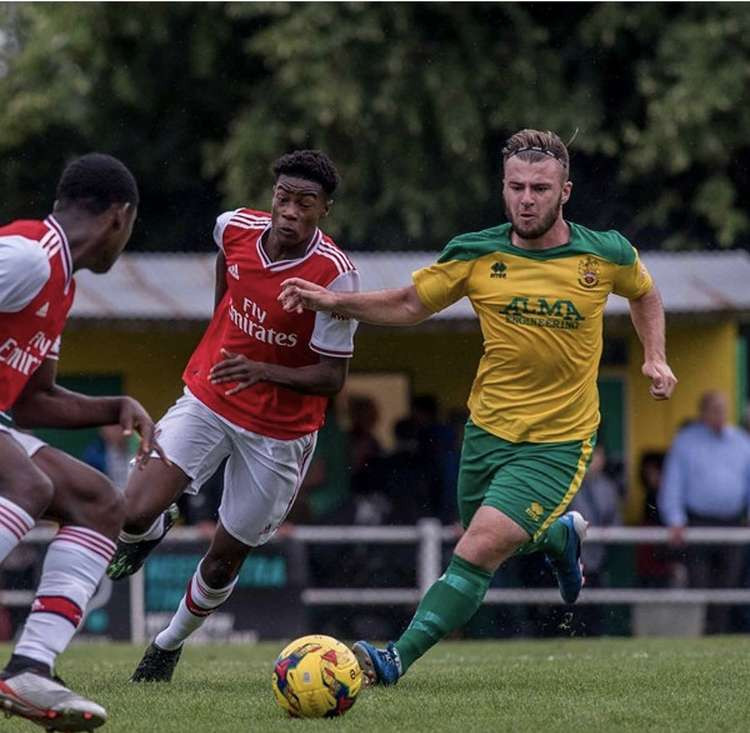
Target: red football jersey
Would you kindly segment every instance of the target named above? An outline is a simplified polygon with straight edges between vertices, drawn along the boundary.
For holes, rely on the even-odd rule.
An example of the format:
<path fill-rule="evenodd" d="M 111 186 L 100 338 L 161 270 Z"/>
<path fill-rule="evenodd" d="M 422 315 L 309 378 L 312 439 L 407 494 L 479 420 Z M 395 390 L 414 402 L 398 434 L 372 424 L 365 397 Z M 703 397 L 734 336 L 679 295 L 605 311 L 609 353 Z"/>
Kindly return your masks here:
<path fill-rule="evenodd" d="M 286 313 L 277 299 L 284 279 L 299 277 L 335 290 L 350 291 L 359 290 L 359 276 L 353 264 L 328 236 L 316 230 L 303 257 L 292 260 L 270 261 L 263 247 L 263 236 L 271 227 L 270 214 L 248 209 L 239 209 L 219 216 L 213 236 L 225 255 L 227 292 L 216 310 L 206 332 L 183 372 L 184 382 L 193 395 L 225 419 L 252 432 L 283 440 L 294 439 L 317 430 L 323 423 L 328 399 L 323 396 L 307 395 L 271 382 L 261 382 L 230 396 L 225 394 L 233 383 L 212 384 L 209 379 L 210 368 L 224 359 L 221 349 L 245 355 L 249 360 L 291 367 L 302 367 L 318 363 L 320 355 L 345 358 L 353 356 L 353 338 L 357 323 L 331 314 L 306 311 L 302 314 Z"/>
<path fill-rule="evenodd" d="M 75 289 L 71 256 L 66 234 L 51 215 L 45 221 L 19 220 L 0 228 L 0 247 L 3 251 L 1 279 L 6 284 L 21 280 L 27 275 L 25 268 L 47 257 L 48 265 L 38 279 L 40 288 L 32 298 L 19 309 L 17 303 L 10 304 L 11 294 L 5 293 L 6 303 L 0 297 L 0 410 L 10 409 L 31 376 L 46 358 L 58 358 L 60 338 L 73 302 Z M 38 247 L 42 255 L 36 253 Z"/>

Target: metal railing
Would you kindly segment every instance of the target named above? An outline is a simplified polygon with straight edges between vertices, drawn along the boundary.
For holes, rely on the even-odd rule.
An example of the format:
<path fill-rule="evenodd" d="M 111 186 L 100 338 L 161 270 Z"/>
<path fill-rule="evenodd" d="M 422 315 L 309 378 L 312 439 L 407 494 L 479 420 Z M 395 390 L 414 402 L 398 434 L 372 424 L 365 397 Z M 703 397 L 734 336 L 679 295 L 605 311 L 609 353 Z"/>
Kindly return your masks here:
<path fill-rule="evenodd" d="M 306 605 L 415 605 L 426 591 L 439 577 L 443 569 L 443 544 L 455 542 L 459 536 L 454 527 L 444 526 L 435 519 L 423 519 L 415 526 L 296 526 L 285 531 L 284 537 L 305 543 L 326 544 L 413 544 L 417 545 L 416 560 L 417 587 L 364 589 L 338 588 L 307 588 L 302 591 L 301 600 Z M 578 604 L 674 604 L 685 605 L 708 604 L 750 605 L 750 589 L 676 589 L 638 588 L 583 589 Z M 669 529 L 656 527 L 590 527 L 586 542 L 611 545 L 656 544 L 661 545 L 669 543 Z M 685 545 L 750 545 L 750 528 L 729 528 L 695 527 L 684 530 Z M 561 604 L 561 599 L 556 589 L 492 588 L 484 601 L 490 604 Z M 133 642 L 142 642 L 145 638 L 146 621 L 144 573 L 140 572 L 130 578 L 130 613 Z M 178 527 L 172 530 L 163 543 L 167 544 L 206 541 L 205 533 L 193 528 Z M 34 591 L 0 591 L 0 604 L 7 606 L 27 606 L 33 601 Z M 25 537 L 26 542 L 45 544 L 55 535 L 53 530 L 36 528 Z"/>

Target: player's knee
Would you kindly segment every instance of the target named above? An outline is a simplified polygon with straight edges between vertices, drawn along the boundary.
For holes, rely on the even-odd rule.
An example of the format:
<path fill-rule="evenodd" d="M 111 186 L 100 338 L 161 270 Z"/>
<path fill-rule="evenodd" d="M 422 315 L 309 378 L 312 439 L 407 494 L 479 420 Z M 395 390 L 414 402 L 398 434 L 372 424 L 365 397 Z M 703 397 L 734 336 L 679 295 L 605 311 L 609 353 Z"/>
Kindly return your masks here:
<path fill-rule="evenodd" d="M 123 527 L 125 531 L 135 534 L 139 534 L 148 531 L 153 524 L 155 519 L 159 515 L 159 511 L 154 509 L 152 502 L 148 501 L 143 498 L 130 496 L 126 494 L 124 497 L 123 516 L 124 516 Z"/>
<path fill-rule="evenodd" d="M 109 479 L 101 477 L 90 493 L 88 505 L 86 511 L 88 523 L 101 534 L 113 538 L 117 537 L 125 518 L 125 500 L 122 494 Z"/>
<path fill-rule="evenodd" d="M 459 542 L 456 551 L 462 558 L 480 567 L 493 571 L 509 556 L 515 551 L 517 544 L 514 540 L 498 532 L 485 527 L 470 527 Z"/>
<path fill-rule="evenodd" d="M 18 505 L 35 518 L 41 516 L 53 499 L 55 490 L 52 482 L 44 473 L 38 472 L 20 472 L 0 477 L 0 496 Z"/>

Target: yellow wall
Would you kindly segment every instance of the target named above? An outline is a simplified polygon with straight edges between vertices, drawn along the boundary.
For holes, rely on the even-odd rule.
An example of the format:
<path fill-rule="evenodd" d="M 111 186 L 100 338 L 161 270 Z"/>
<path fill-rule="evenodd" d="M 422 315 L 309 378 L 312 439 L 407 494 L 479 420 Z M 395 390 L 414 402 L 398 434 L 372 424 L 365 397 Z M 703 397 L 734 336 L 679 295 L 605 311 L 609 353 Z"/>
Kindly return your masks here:
<path fill-rule="evenodd" d="M 147 330 L 126 330 L 98 325 L 94 326 L 68 328 L 64 335 L 59 371 L 62 375 L 93 373 L 122 375 L 126 392 L 140 400 L 155 418 L 160 417 L 182 391 L 180 376 L 187 360 L 200 339 L 204 327 L 165 326 L 151 327 Z"/>
<path fill-rule="evenodd" d="M 410 376 L 413 394 L 428 393 L 435 394 L 444 410 L 465 406 L 482 350 L 482 339 L 478 327 L 463 331 L 441 330 L 387 329 L 364 326 L 357 335 L 355 355 L 351 370 L 366 371 L 391 370 L 404 371 Z"/>
<path fill-rule="evenodd" d="M 141 401 L 154 416 L 160 416 L 172 403 L 181 391 L 180 375 L 190 355 L 200 339 L 205 326 L 159 326 L 146 331 L 118 329 L 97 325 L 69 328 L 64 337 L 60 368 L 60 374 L 98 373 L 123 375 L 125 390 Z M 481 336 L 477 328 L 462 332 L 435 330 L 389 330 L 363 326 L 357 336 L 355 357 L 352 363 L 352 371 L 403 371 L 409 376 L 413 393 L 432 393 L 437 395 L 442 406 L 448 409 L 465 405 L 481 351 Z"/>
<path fill-rule="evenodd" d="M 732 406 L 736 403 L 737 376 L 736 371 L 736 353 L 737 331 L 736 323 L 729 321 L 711 324 L 689 323 L 681 322 L 669 325 L 667 339 L 668 359 L 679 381 L 673 398 L 667 402 L 658 402 L 652 399 L 648 392 L 649 381 L 641 375 L 642 349 L 634 333 L 629 336 L 628 352 L 629 356 L 627 388 L 627 437 L 628 471 L 630 487 L 627 516 L 630 521 L 639 521 L 643 487 L 640 483 L 638 468 L 641 453 L 649 450 L 666 451 L 675 433 L 685 421 L 695 416 L 699 397 L 705 390 L 718 389 L 726 393 Z"/>
<path fill-rule="evenodd" d="M 638 461 L 645 450 L 666 450 L 680 424 L 695 414 L 697 401 L 701 393 L 712 387 L 727 392 L 731 405 L 736 403 L 736 323 L 726 322 L 719 324 L 671 324 L 668 335 L 669 360 L 680 381 L 674 399 L 668 402 L 654 402 L 648 394 L 648 382 L 640 373 L 641 347 L 632 331 L 628 337 L 629 362 L 626 371 L 626 451 L 629 482 L 628 518 L 637 522 L 642 493 L 638 477 Z M 154 417 L 160 417 L 181 392 L 180 374 L 188 358 L 201 336 L 204 325 L 162 326 L 145 331 L 99 326 L 79 326 L 68 329 L 64 337 L 60 374 L 93 373 L 122 374 L 126 391 L 141 400 Z M 465 405 L 482 348 L 481 335 L 476 327 L 460 330 L 442 330 L 442 325 L 423 330 L 362 327 L 358 335 L 352 371 L 403 371 L 409 377 L 413 394 L 431 393 L 436 395 L 444 409 L 459 408 Z"/>

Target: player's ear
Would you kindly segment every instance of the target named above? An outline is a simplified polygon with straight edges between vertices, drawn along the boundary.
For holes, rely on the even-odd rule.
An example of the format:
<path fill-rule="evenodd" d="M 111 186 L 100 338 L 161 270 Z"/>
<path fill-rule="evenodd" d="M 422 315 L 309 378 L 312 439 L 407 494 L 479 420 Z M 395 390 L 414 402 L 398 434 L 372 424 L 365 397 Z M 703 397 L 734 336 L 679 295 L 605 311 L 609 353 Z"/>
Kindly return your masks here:
<path fill-rule="evenodd" d="M 562 189 L 562 203 L 565 204 L 567 203 L 571 195 L 573 184 L 571 180 L 564 182 Z"/>
<path fill-rule="evenodd" d="M 333 199 L 329 199 L 325 202 L 323 210 L 322 217 L 324 217 L 328 215 L 333 204 L 334 204 L 334 200 Z"/>
<path fill-rule="evenodd" d="M 132 206 L 131 202 L 127 202 L 120 204 L 114 204 L 109 208 L 112 214 L 111 221 L 112 228 L 117 231 L 124 229 L 127 225 L 127 218 Z"/>

